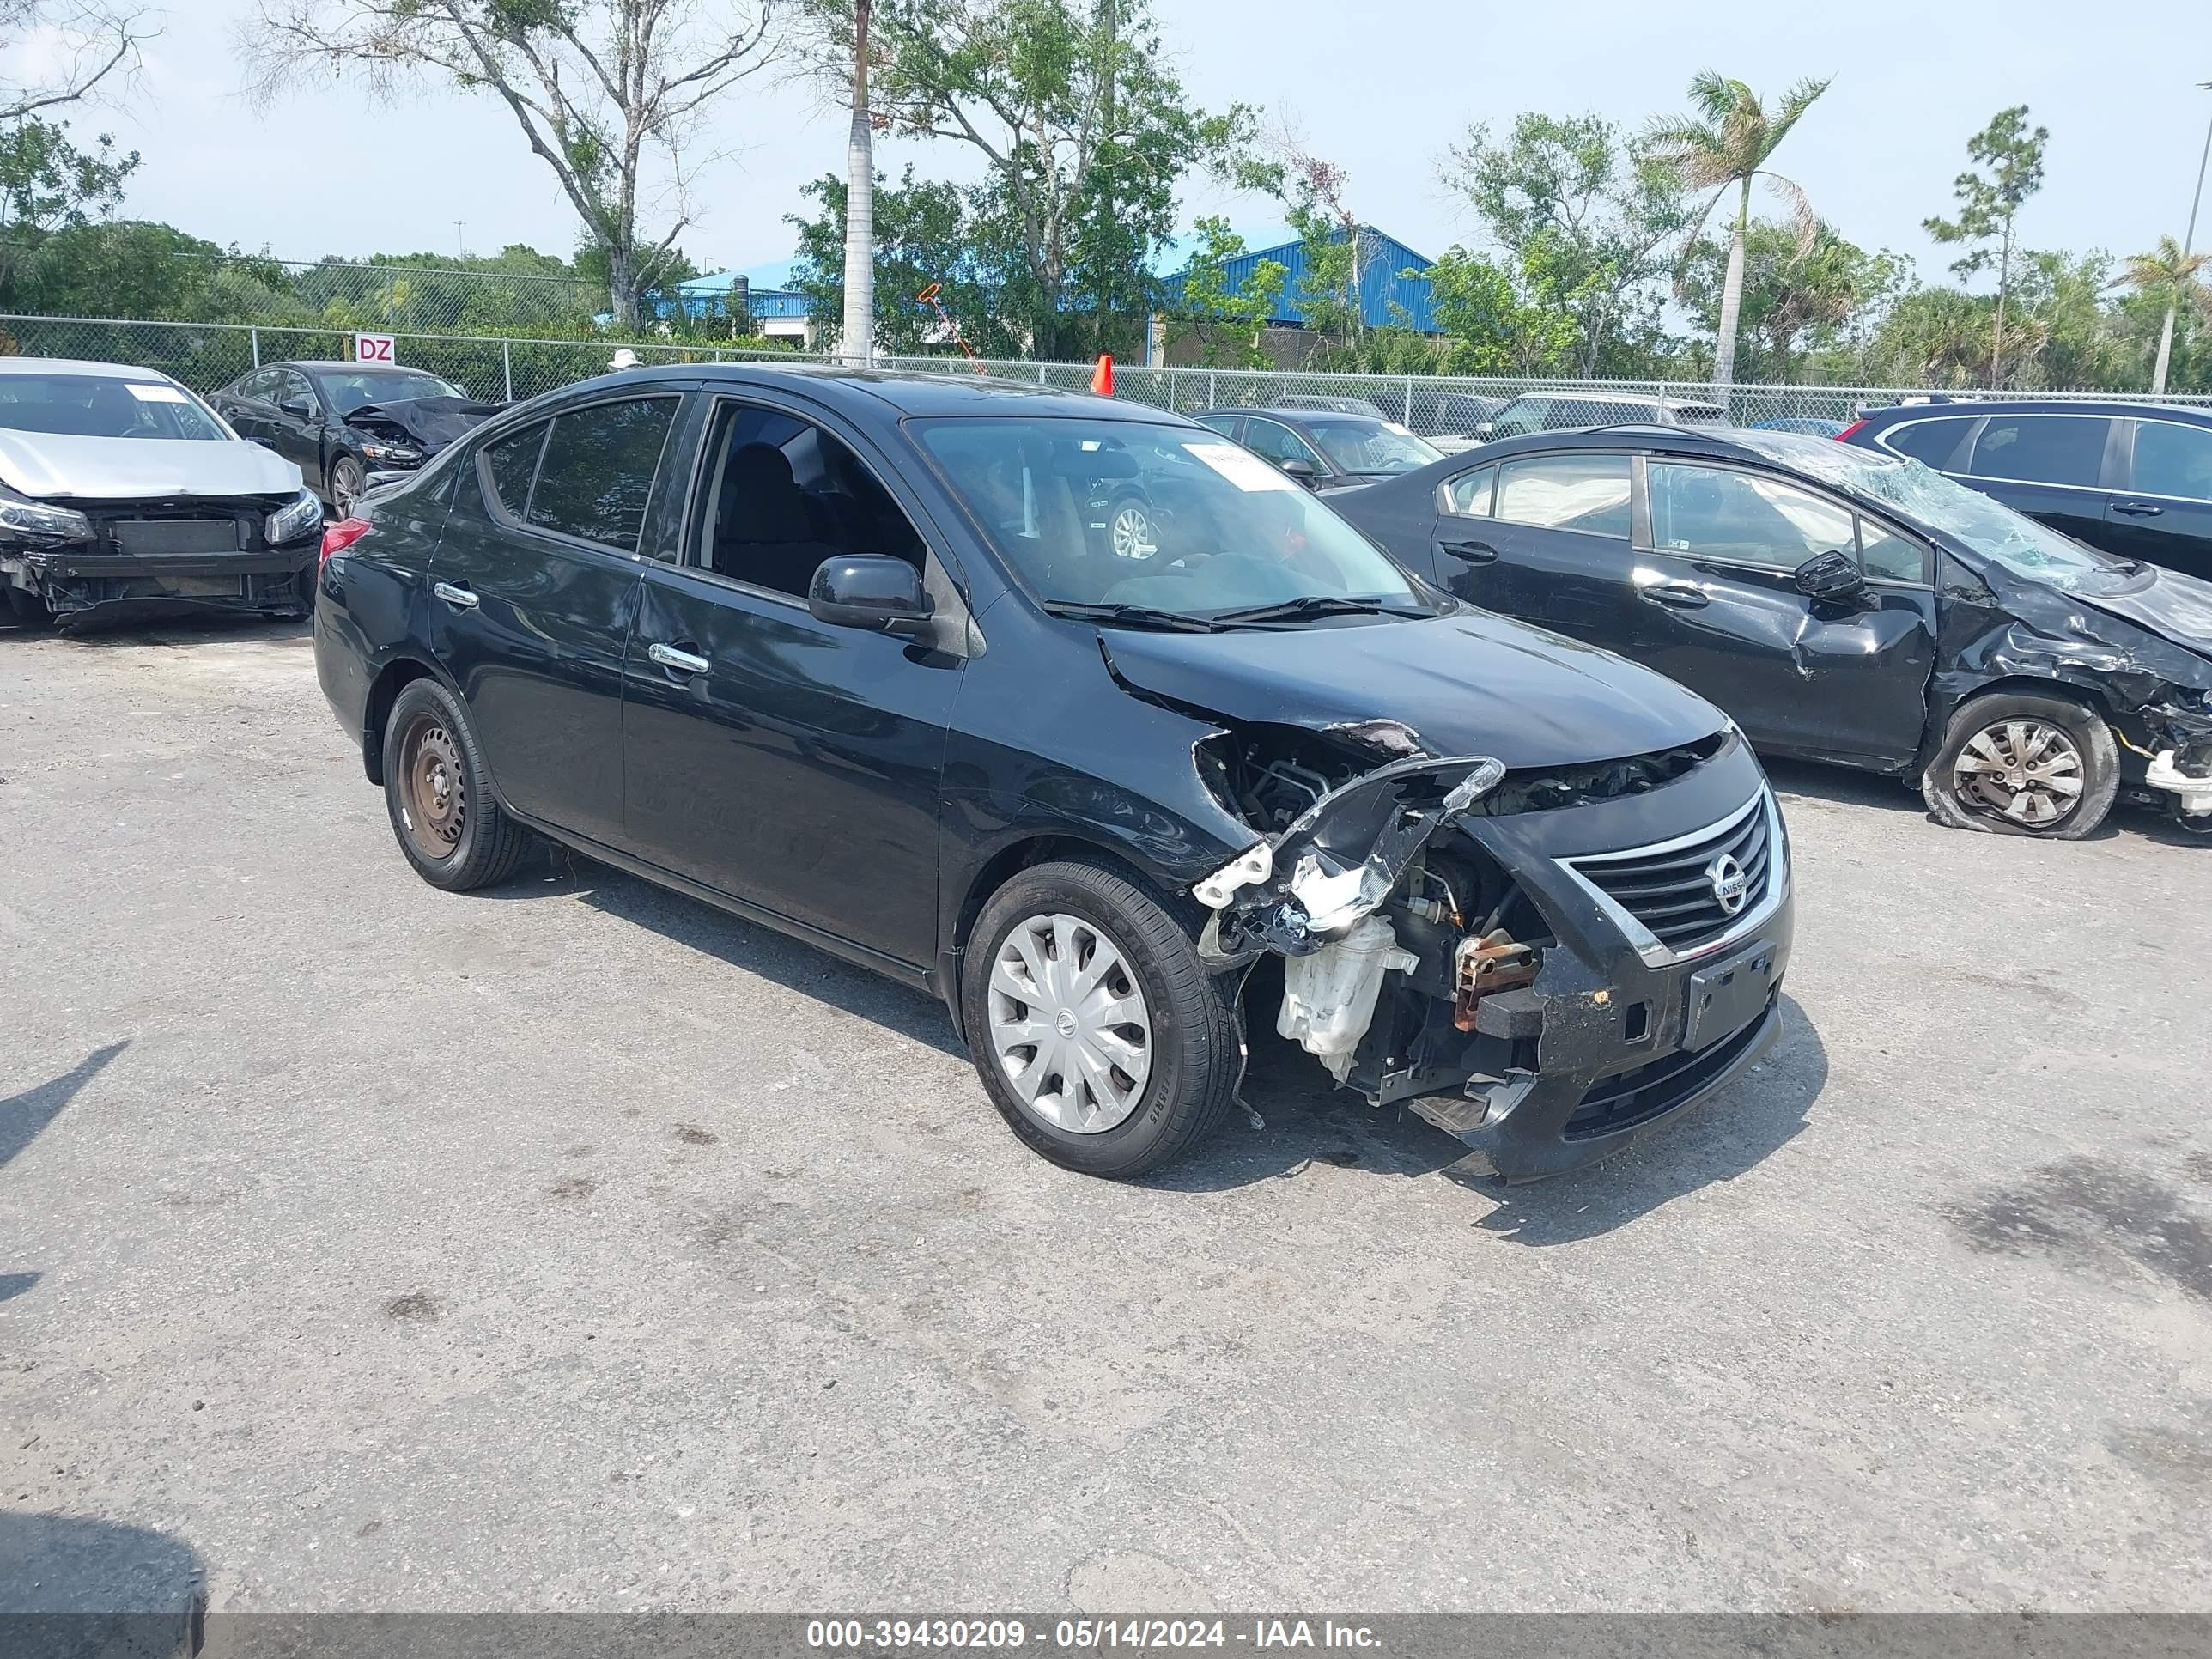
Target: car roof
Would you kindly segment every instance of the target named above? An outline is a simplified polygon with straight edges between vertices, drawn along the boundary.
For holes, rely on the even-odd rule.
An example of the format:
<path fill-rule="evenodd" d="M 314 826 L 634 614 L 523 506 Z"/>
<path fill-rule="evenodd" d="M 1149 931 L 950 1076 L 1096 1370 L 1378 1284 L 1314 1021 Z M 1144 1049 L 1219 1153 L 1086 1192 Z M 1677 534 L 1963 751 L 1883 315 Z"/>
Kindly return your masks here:
<path fill-rule="evenodd" d="M 1233 405 L 1213 408 L 1196 412 L 1196 417 L 1206 416 L 1257 416 L 1293 422 L 1304 422 L 1317 416 L 1326 421 L 1346 420 L 1390 422 L 1393 418 L 1386 414 L 1379 415 L 1366 410 L 1331 408 L 1308 408 L 1280 405 L 1263 406 Z"/>
<path fill-rule="evenodd" d="M 836 365 L 726 362 L 641 367 L 597 376 L 563 391 L 605 391 L 629 385 L 665 385 L 689 382 L 744 383 L 800 390 L 831 404 L 851 399 L 884 406 L 901 416 L 1000 416 L 1008 417 L 1105 419 L 1196 427 L 1188 417 L 1153 406 L 1009 379 L 965 373 L 867 369 Z"/>
<path fill-rule="evenodd" d="M 414 373 L 442 379 L 435 371 L 414 364 L 365 364 L 344 360 L 279 360 L 261 363 L 257 368 L 285 368 L 321 372 L 325 371 L 370 374 Z"/>
<path fill-rule="evenodd" d="M 2166 403 L 2145 398 L 2094 399 L 1947 398 L 1942 401 L 1891 405 L 1864 410 L 1861 418 L 1870 423 L 1890 424 L 1910 419 L 1942 418 L 1978 418 L 1993 413 L 2076 415 L 2105 417 L 2154 416 L 2212 427 L 2212 411 L 2203 407 Z"/>
<path fill-rule="evenodd" d="M 1540 387 L 1533 387 L 1516 395 L 1513 401 L 1541 397 L 1561 402 L 1585 402 L 1619 404 L 1626 404 L 1658 405 L 1668 408 L 1720 406 L 1712 399 L 1661 393 L 1640 389 L 1624 389 L 1619 392 L 1577 389 L 1553 391 Z"/>
<path fill-rule="evenodd" d="M 1641 449 L 1709 459 L 1726 459 L 1774 466 L 1777 463 L 1766 444 L 1772 440 L 1794 439 L 1810 444 L 1832 444 L 1834 440 L 1783 433 L 1760 433 L 1755 444 L 1737 428 L 1719 425 L 1664 425 L 1645 422 L 1620 422 L 1603 426 L 1537 430 L 1498 440 L 1445 457 L 1445 461 L 1431 464 L 1431 469 L 1448 469 L 1451 462 L 1467 467 L 1528 453 L 1580 449 Z"/>
<path fill-rule="evenodd" d="M 131 365 L 87 360 L 40 357 L 0 356 L 0 374 L 64 374 L 147 383 L 176 384 L 171 377 L 157 370 Z"/>

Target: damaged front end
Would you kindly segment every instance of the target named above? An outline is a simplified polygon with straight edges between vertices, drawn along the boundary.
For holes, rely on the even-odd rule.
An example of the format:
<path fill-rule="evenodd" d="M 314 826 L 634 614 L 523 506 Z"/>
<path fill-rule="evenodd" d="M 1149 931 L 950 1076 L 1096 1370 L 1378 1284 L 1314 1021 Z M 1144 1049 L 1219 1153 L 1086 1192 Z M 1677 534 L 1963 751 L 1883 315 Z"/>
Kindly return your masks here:
<path fill-rule="evenodd" d="M 210 608 L 282 617 L 304 615 L 310 604 L 307 586 L 315 562 L 322 515 L 316 498 L 302 491 L 287 495 L 56 502 L 0 498 L 0 592 L 25 620 L 52 620 L 67 631 Z"/>
<path fill-rule="evenodd" d="M 434 397 L 397 400 L 360 406 L 343 416 L 345 424 L 361 436 L 368 468 L 368 483 L 373 488 L 396 482 L 413 473 L 445 448 L 508 405 L 454 397 Z"/>
<path fill-rule="evenodd" d="M 1607 1154 L 1635 1132 L 1740 1075 L 1770 1047 L 1778 1029 L 1778 983 L 1790 949 L 1787 853 L 1777 807 L 1740 737 L 1733 732 L 1632 759 L 1522 773 L 1486 755 L 1429 756 L 1407 729 L 1378 722 L 1358 729 L 1239 726 L 1197 746 L 1198 767 L 1214 793 L 1262 836 L 1191 890 L 1208 911 L 1199 952 L 1212 972 L 1240 971 L 1267 954 L 1282 958 L 1285 988 L 1275 1028 L 1376 1106 L 1402 1102 L 1474 1149 L 1474 1167 L 1514 1180 L 1555 1173 Z M 1710 799 L 1753 798 L 1689 835 L 1644 841 L 1646 825 L 1701 818 Z"/>

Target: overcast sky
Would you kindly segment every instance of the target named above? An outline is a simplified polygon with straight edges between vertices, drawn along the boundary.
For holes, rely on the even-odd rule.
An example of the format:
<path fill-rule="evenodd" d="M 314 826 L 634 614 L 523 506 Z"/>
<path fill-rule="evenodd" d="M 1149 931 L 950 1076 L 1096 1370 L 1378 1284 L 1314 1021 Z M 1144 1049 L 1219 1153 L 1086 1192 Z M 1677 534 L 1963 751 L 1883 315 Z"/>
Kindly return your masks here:
<path fill-rule="evenodd" d="M 1708 65 L 1741 78 L 1771 98 L 1802 75 L 1833 76 L 1835 84 L 1790 137 L 1777 161 L 1845 236 L 1915 256 L 1932 279 L 1949 259 L 1918 228 L 1930 212 L 1948 212 L 1967 137 L 2002 106 L 2025 101 L 2051 133 L 2045 185 L 2021 220 L 2027 245 L 2131 252 L 2182 230 L 2212 99 L 2192 83 L 2212 79 L 2212 0 L 1155 0 L 1191 96 L 1208 110 L 1237 100 L 1296 118 L 1311 149 L 1347 167 L 1360 216 L 1428 255 L 1480 234 L 1437 176 L 1440 153 L 1475 119 L 1503 130 L 1518 111 L 1599 112 L 1632 125 L 1680 106 L 1689 76 Z M 489 100 L 436 88 L 380 112 L 344 82 L 261 108 L 244 99 L 230 30 L 253 0 L 168 0 L 166 29 L 126 109 L 78 115 L 80 131 L 106 127 L 145 155 L 125 210 L 225 244 L 295 258 L 426 249 L 489 251 L 517 240 L 567 254 L 576 227 L 549 172 L 529 155 L 508 114 Z M 800 88 L 762 83 L 721 105 L 705 146 L 728 153 L 697 179 L 698 223 L 682 241 L 702 269 L 758 267 L 789 258 L 798 185 L 843 163 L 843 122 Z M 969 167 L 956 146 L 884 145 L 882 161 L 957 177 Z M 1221 210 L 1255 232 L 1280 222 L 1277 210 L 1193 187 L 1185 212 Z"/>

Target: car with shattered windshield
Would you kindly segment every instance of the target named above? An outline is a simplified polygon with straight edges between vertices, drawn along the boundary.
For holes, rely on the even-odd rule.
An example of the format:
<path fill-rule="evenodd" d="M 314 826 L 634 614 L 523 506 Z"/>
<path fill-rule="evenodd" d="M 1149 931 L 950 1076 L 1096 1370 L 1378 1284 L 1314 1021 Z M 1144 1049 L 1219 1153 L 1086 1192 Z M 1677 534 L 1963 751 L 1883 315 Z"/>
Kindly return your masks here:
<path fill-rule="evenodd" d="M 1793 930 L 1788 845 L 1778 804 L 1743 736 L 1701 697 L 1609 653 L 1475 610 L 1400 570 L 1309 490 L 1206 427 L 1143 407 L 979 378 L 708 364 L 601 378 L 507 410 L 325 534 L 313 641 L 321 686 L 385 798 L 401 853 L 434 886 L 465 890 L 506 878 L 536 837 L 562 844 L 940 997 L 1004 1119 L 1032 1149 L 1072 1170 L 1126 1177 L 1186 1153 L 1225 1115 L 1241 1087 L 1251 1005 L 1258 1016 L 1372 1103 L 1402 1103 L 1467 1142 L 1482 1169 L 1517 1179 L 1585 1164 L 1746 1073 L 1776 1039 Z M 1097 506 L 1129 495 L 1173 504 L 1146 558 L 1129 559 Z"/>
<path fill-rule="evenodd" d="M 398 481 L 505 404 L 477 401 L 450 381 L 420 368 L 336 361 L 295 361 L 262 364 L 212 395 L 212 403 L 241 436 L 268 447 L 296 464 L 311 488 L 341 517 L 366 490 Z"/>
<path fill-rule="evenodd" d="M 243 441 L 196 395 L 168 376 L 150 369 L 72 360 L 0 356 L 0 595 L 20 623 L 74 629 L 191 611 L 218 610 L 278 617 L 301 616 L 311 591 L 323 510 L 293 464 Z"/>
<path fill-rule="evenodd" d="M 1333 501 L 1417 573 L 1470 602 L 1623 653 L 1697 690 L 1729 712 L 1762 751 L 1891 774 L 1919 787 L 1934 817 L 1954 827 L 2072 840 L 2092 834 L 2123 795 L 2169 813 L 2186 830 L 2212 833 L 2212 585 L 2151 563 L 2100 553 L 1910 459 L 1789 432 L 1633 428 L 1523 434 Z"/>

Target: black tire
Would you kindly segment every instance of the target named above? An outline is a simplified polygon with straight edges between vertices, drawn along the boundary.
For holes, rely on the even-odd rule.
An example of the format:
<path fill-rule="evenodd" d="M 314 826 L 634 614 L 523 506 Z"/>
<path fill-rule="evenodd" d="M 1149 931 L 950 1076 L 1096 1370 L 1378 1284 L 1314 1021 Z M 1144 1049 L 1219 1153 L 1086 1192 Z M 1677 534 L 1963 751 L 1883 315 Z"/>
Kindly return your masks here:
<path fill-rule="evenodd" d="M 968 942 L 962 977 L 963 1013 L 972 1058 L 994 1103 L 1021 1139 L 1044 1158 L 1071 1170 L 1109 1178 L 1133 1177 L 1180 1158 L 1220 1123 L 1232 1100 L 1241 1066 L 1233 1000 L 1200 964 L 1192 933 L 1150 885 L 1103 861 L 1069 860 L 1039 864 L 1017 873 L 988 901 Z M 997 953 L 1018 925 L 1034 917 L 1065 913 L 1104 931 L 1133 971 L 1148 1010 L 1151 1070 L 1137 1103 L 1121 1124 L 1097 1133 L 1074 1133 L 1047 1120 L 1022 1102 L 993 1049 L 989 1023 L 991 974 Z"/>
<path fill-rule="evenodd" d="M 354 503 L 367 487 L 366 471 L 362 461 L 349 454 L 342 454 L 331 462 L 326 478 L 325 495 L 329 504 L 338 520 L 349 516 Z"/>
<path fill-rule="evenodd" d="M 10 586 L 4 590 L 7 610 L 18 627 L 27 632 L 40 632 L 51 627 L 54 620 L 53 612 L 37 595 L 21 588 Z"/>
<path fill-rule="evenodd" d="M 383 736 L 383 772 L 388 812 L 402 851 L 424 880 L 445 890 L 468 890 L 494 884 L 510 877 L 532 837 L 504 811 L 495 797 L 483 753 L 458 699 L 434 679 L 421 678 L 406 684 L 395 700 Z"/>
<path fill-rule="evenodd" d="M 1922 795 L 1936 820 L 1951 828 L 2061 840 L 2080 840 L 2094 833 L 2107 817 L 2116 798 L 2119 779 L 2117 744 L 2108 724 L 2091 708 L 2064 696 L 1995 692 L 1970 701 L 1954 713 L 1941 749 L 1922 776 Z M 2008 722 L 2039 722 L 2057 728 L 2071 741 L 2079 765 L 2080 790 L 2070 810 L 2047 823 L 2027 823 L 2002 816 L 1997 809 L 1961 791 L 1957 769 L 1962 754 L 1978 737 Z"/>

